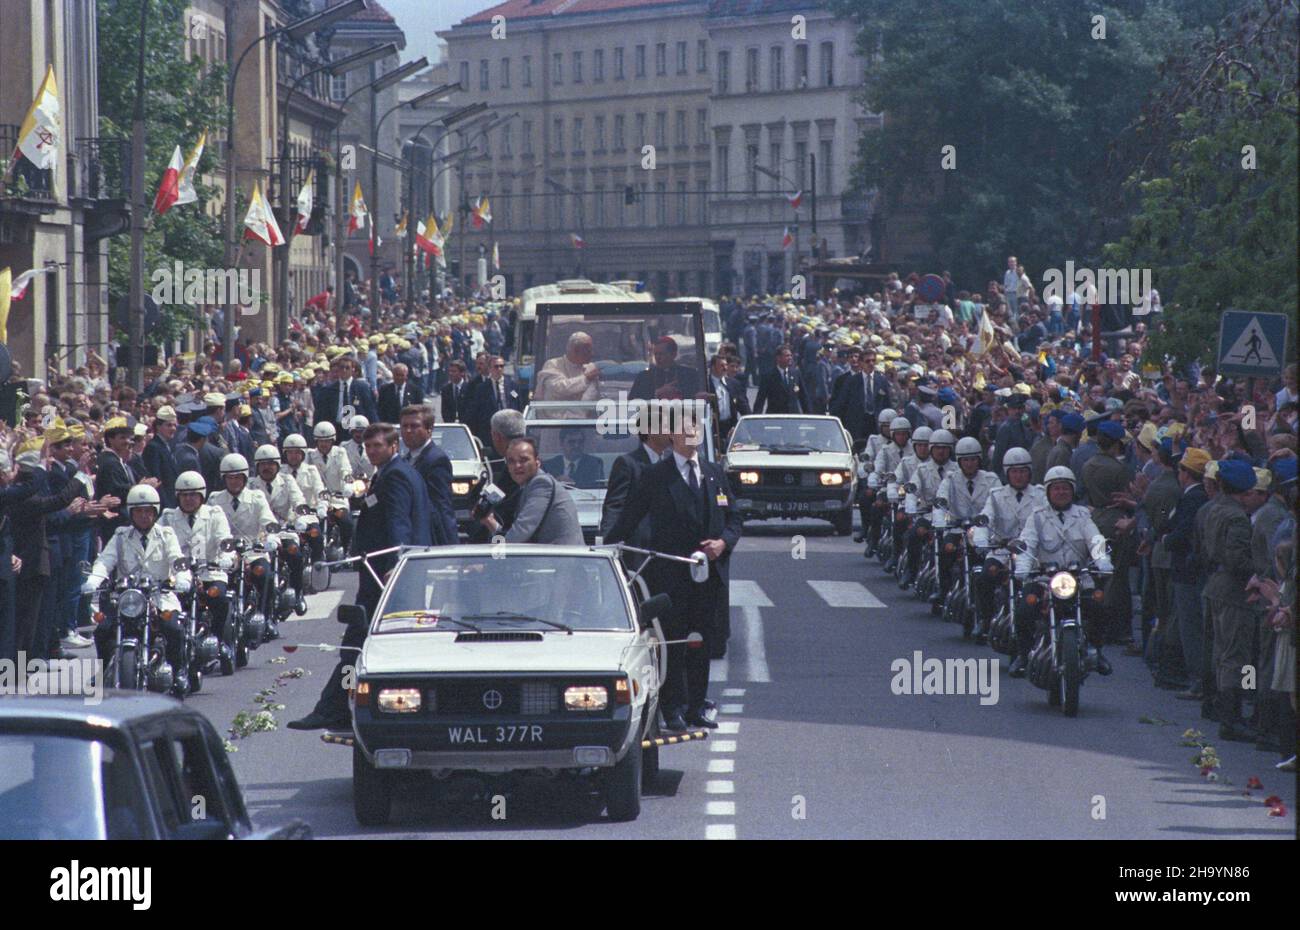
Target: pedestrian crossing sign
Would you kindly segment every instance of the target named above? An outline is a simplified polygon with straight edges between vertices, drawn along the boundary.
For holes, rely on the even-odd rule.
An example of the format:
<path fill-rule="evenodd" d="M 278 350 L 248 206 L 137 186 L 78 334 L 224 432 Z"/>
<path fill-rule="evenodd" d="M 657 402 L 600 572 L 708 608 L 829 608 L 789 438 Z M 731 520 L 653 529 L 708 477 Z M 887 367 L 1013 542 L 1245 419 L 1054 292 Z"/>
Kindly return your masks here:
<path fill-rule="evenodd" d="M 1221 319 L 1217 370 L 1221 375 L 1256 377 L 1274 377 L 1280 375 L 1286 353 L 1288 318 L 1286 314 L 1258 313 L 1235 310 L 1225 310 Z"/>

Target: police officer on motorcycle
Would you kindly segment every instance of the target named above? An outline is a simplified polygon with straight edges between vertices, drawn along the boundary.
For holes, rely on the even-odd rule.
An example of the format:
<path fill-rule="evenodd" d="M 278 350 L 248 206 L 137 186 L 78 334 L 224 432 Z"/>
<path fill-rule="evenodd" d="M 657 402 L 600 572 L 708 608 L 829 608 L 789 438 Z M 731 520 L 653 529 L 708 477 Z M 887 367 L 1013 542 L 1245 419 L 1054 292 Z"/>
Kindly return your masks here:
<path fill-rule="evenodd" d="M 945 500 L 949 527 L 972 521 L 983 510 L 989 496 L 1001 483 L 995 473 L 980 469 L 983 450 L 979 441 L 973 437 L 964 437 L 956 443 L 955 452 L 958 470 L 949 469 L 938 489 L 937 497 Z M 934 600 L 943 600 L 953 580 L 949 576 L 957 553 L 940 549 L 939 576 L 939 589 Z"/>
<path fill-rule="evenodd" d="M 282 472 L 280 452 L 274 445 L 265 444 L 257 448 L 254 454 L 255 476 L 249 481 L 249 488 L 263 492 L 283 532 L 292 532 L 297 517 L 298 507 L 305 505 L 305 498 L 295 478 Z M 289 572 L 290 584 L 296 594 L 296 607 L 304 612 L 306 606 L 302 600 L 302 586 L 304 562 L 301 552 L 297 547 L 297 536 L 293 535 L 294 547 L 280 549 Z"/>
<path fill-rule="evenodd" d="M 226 597 L 228 573 L 216 566 L 222 561 L 221 542 L 231 536 L 230 526 L 222 509 L 205 503 L 206 487 L 202 474 L 187 470 L 178 476 L 174 485 L 178 506 L 164 511 L 159 521 L 160 525 L 170 528 L 176 536 L 183 555 L 189 558 L 198 575 L 198 584 L 193 594 L 208 613 L 210 631 L 218 637 L 222 669 L 226 675 L 234 672 L 234 643 L 227 627 L 228 607 Z"/>
<path fill-rule="evenodd" d="M 336 431 L 332 422 L 324 421 L 315 425 L 313 432 L 315 448 L 308 452 L 307 461 L 315 467 L 321 475 L 326 489 L 332 494 L 340 494 L 350 499 L 356 496 L 355 479 L 365 476 L 354 470 L 348 452 L 336 444 Z M 346 552 L 350 547 L 354 523 L 350 512 L 346 512 L 340 517 L 330 519 L 337 519 L 341 544 Z"/>
<path fill-rule="evenodd" d="M 1075 503 L 1076 478 L 1072 470 L 1064 466 L 1057 466 L 1046 472 L 1044 484 L 1049 506 L 1034 511 L 1026 521 L 1019 538 L 1023 546 L 1016 554 L 1015 567 L 1018 578 L 1027 583 L 1035 566 L 1051 563 L 1063 565 L 1073 562 L 1087 564 L 1103 538 L 1092 518 L 1089 508 Z M 1023 677 L 1027 670 L 1029 654 L 1037 635 L 1041 635 L 1045 626 L 1044 616 L 1039 607 L 1049 595 L 1045 585 L 1039 582 L 1024 585 L 1016 619 L 1018 654 L 1008 673 L 1013 677 Z M 1112 667 L 1100 650 L 1105 633 L 1100 612 L 1102 606 L 1091 597 L 1080 597 L 1080 606 L 1086 637 L 1093 646 L 1096 671 L 1103 676 L 1111 674 Z M 1108 556 L 1102 555 L 1096 562 L 1101 571 L 1111 571 Z"/>
<path fill-rule="evenodd" d="M 255 542 L 260 539 L 269 527 L 278 521 L 262 491 L 249 486 L 249 467 L 246 457 L 233 452 L 223 457 L 220 464 L 220 474 L 224 488 L 209 496 L 209 504 L 218 508 L 224 513 L 233 536 L 246 538 Z M 267 583 L 266 558 L 250 549 L 245 556 L 246 563 L 243 570 L 249 571 L 252 582 L 258 594 L 258 603 L 264 603 Z M 267 617 L 268 630 L 274 630 L 274 617 Z"/>
<path fill-rule="evenodd" d="M 928 447 L 928 456 L 922 457 L 918 448 L 918 464 L 909 476 L 909 481 L 916 486 L 915 499 L 919 509 L 930 508 L 938 494 L 939 488 L 947 474 L 956 470 L 951 461 L 956 439 L 951 432 L 944 428 L 930 433 Z M 908 530 L 907 542 L 908 567 L 900 586 L 906 588 L 914 583 L 920 568 L 921 548 L 923 540 L 921 520 L 917 520 Z M 913 445 L 917 445 L 917 435 L 926 428 L 922 427 L 913 434 Z"/>
<path fill-rule="evenodd" d="M 887 408 L 878 415 L 878 431 L 865 438 L 866 444 L 860 457 L 865 464 L 867 480 L 859 484 L 859 511 L 862 528 L 862 537 L 854 541 L 866 543 L 864 558 L 873 555 L 878 538 L 879 510 L 875 503 L 885 485 L 875 471 L 875 463 L 880 453 L 890 442 L 888 428 L 897 415 L 896 411 Z"/>
<path fill-rule="evenodd" d="M 1028 451 L 1020 447 L 1013 447 L 1007 451 L 1002 462 L 1007 484 L 993 489 L 986 497 L 981 513 L 988 518 L 988 526 L 976 528 L 975 538 L 977 547 L 990 549 L 985 560 L 983 570 L 976 579 L 974 586 L 978 620 L 975 641 L 983 644 L 987 636 L 995 607 L 996 586 L 1005 578 L 1010 565 L 1009 551 L 1005 547 L 1006 542 L 1019 538 L 1030 515 L 1039 508 L 1048 506 L 1046 493 L 1041 485 L 1031 485 L 1032 457 Z"/>

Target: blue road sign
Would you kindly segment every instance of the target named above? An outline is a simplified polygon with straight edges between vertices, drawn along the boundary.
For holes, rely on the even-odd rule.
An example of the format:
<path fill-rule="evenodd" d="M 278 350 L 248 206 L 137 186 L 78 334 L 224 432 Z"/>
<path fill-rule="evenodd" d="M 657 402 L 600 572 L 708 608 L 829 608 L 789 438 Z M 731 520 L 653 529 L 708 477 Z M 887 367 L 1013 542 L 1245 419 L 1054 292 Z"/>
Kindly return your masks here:
<path fill-rule="evenodd" d="M 1217 369 L 1222 375 L 1257 377 L 1274 377 L 1280 375 L 1285 362 L 1289 318 L 1286 314 L 1260 313 L 1235 310 L 1225 310 L 1221 319 Z"/>

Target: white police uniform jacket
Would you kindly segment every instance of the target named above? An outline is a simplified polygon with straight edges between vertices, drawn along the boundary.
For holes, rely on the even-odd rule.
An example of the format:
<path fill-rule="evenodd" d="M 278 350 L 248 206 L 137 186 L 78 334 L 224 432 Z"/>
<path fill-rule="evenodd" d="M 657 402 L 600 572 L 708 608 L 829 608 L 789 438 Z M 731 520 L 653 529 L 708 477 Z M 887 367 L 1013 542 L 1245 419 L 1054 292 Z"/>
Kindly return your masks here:
<path fill-rule="evenodd" d="M 1101 535 L 1087 507 L 1075 504 L 1063 511 L 1058 511 L 1049 504 L 1032 512 L 1026 522 L 1019 538 L 1026 544 L 1026 551 L 1016 555 L 1016 572 L 1022 575 L 1030 573 L 1035 567 L 1050 562 L 1060 564 L 1077 561 L 1086 563 L 1089 559 L 1092 541 Z"/>
<path fill-rule="evenodd" d="M 947 473 L 938 490 L 937 496 L 945 498 L 948 503 L 947 511 L 956 521 L 966 521 L 971 519 L 982 511 L 990 494 L 1001 486 L 1001 482 L 994 473 L 982 470 L 977 471 L 973 477 L 969 479 L 962 473 L 959 465 L 949 470 L 945 467 Z M 974 486 L 973 494 L 970 489 L 970 481 Z"/>
<path fill-rule="evenodd" d="M 959 473 L 959 467 L 951 459 L 941 466 L 931 459 L 927 459 L 915 469 L 914 476 L 909 479 L 917 485 L 917 496 L 920 501 L 930 504 L 938 494 L 940 486 L 948 476 Z"/>
<path fill-rule="evenodd" d="M 229 491 L 223 489 L 210 495 L 208 504 L 220 508 L 226 517 L 233 535 L 246 537 L 252 540 L 258 539 L 267 526 L 277 522 L 276 518 L 264 494 L 259 490 L 248 486 L 239 494 L 238 507 Z"/>
<path fill-rule="evenodd" d="M 901 457 L 894 471 L 897 482 L 900 486 L 915 480 L 914 475 L 922 462 L 909 448 L 909 451 Z"/>
<path fill-rule="evenodd" d="M 324 482 L 318 469 L 313 465 L 305 461 L 295 470 L 292 466 L 285 465 L 284 467 L 295 480 L 306 504 L 315 508 L 321 496 L 325 491 Z"/>
<path fill-rule="evenodd" d="M 133 525 L 118 528 L 99 554 L 82 589 L 90 591 L 97 589 L 102 581 L 118 576 L 123 577 L 140 572 L 160 583 L 172 578 L 172 563 L 184 555 L 174 532 L 170 528 L 156 523 L 147 534 L 147 542 L 141 539 L 141 532 Z M 180 610 L 180 603 L 173 592 L 162 592 L 154 600 L 160 610 Z M 177 580 L 188 580 L 189 571 L 177 574 Z"/>
<path fill-rule="evenodd" d="M 881 447 L 874 460 L 874 472 L 881 475 L 894 473 L 904 457 L 904 451 L 907 447 L 900 448 L 896 443 L 891 441 Z M 910 448 L 906 453 L 910 456 Z"/>
<path fill-rule="evenodd" d="M 347 456 L 353 476 L 369 479 L 376 470 L 365 454 L 363 444 L 350 438 L 342 446 Z"/>
<path fill-rule="evenodd" d="M 859 459 L 863 466 L 859 477 L 865 477 L 874 470 L 874 465 L 880 453 L 886 444 L 893 445 L 888 438 L 876 432 L 866 438 L 866 443 Z"/>
<path fill-rule="evenodd" d="M 1011 540 L 1019 537 L 1029 517 L 1035 510 L 1049 506 L 1044 488 L 1040 485 L 1031 484 L 1019 492 L 1010 485 L 997 487 L 988 495 L 981 512 L 989 518 L 988 532 L 994 541 Z"/>
<path fill-rule="evenodd" d="M 231 536 L 229 524 L 221 508 L 202 503 L 193 515 L 195 521 L 190 525 L 190 517 L 178 508 L 172 508 L 164 511 L 159 520 L 159 524 L 172 530 L 177 538 L 183 555 L 187 556 L 196 564 L 217 562 L 220 554 L 220 543 Z M 199 572 L 202 581 L 226 581 L 229 573 L 214 569 Z"/>
<path fill-rule="evenodd" d="M 328 457 L 322 456 L 318 449 L 309 449 L 307 461 L 319 471 L 326 487 L 331 493 L 341 493 L 351 496 L 351 488 L 345 486 L 354 479 L 354 471 L 347 452 L 336 443 L 330 450 Z"/>
<path fill-rule="evenodd" d="M 277 522 L 283 527 L 291 527 L 295 517 L 297 507 L 305 503 L 305 498 L 295 479 L 285 473 L 283 466 L 270 484 L 258 476 L 252 477 L 249 482 L 249 489 L 260 491 L 266 498 Z"/>

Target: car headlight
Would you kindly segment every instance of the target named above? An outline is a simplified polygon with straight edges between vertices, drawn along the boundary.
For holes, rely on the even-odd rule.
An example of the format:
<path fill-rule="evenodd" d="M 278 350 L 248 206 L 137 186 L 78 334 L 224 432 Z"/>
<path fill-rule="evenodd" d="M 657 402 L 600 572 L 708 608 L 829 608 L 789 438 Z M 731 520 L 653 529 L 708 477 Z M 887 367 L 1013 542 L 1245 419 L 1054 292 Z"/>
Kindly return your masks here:
<path fill-rule="evenodd" d="M 415 688 L 381 689 L 378 694 L 377 705 L 379 711 L 386 713 L 415 713 L 420 711 L 422 704 L 422 696 L 420 690 Z"/>
<path fill-rule="evenodd" d="M 1052 594 L 1059 599 L 1070 599 L 1075 595 L 1077 588 L 1077 581 L 1071 573 L 1063 571 L 1056 574 L 1051 578 L 1049 585 Z"/>
<path fill-rule="evenodd" d="M 118 600 L 118 611 L 121 616 L 129 618 L 138 618 L 144 614 L 147 604 L 147 599 L 144 593 L 136 589 L 127 589 L 120 596 Z"/>
<path fill-rule="evenodd" d="M 462 496 L 470 493 L 471 483 L 466 481 L 451 482 L 451 490 L 452 494 Z"/>
<path fill-rule="evenodd" d="M 759 473 L 755 471 L 742 471 L 737 474 L 742 485 L 755 485 L 759 483 Z"/>
<path fill-rule="evenodd" d="M 564 693 L 564 701 L 566 710 L 581 711 L 602 711 L 608 706 L 608 693 L 606 688 L 602 686 L 574 686 L 566 689 Z"/>
<path fill-rule="evenodd" d="M 841 486 L 851 477 L 850 473 L 842 471 L 820 472 L 820 483 L 824 486 Z"/>

